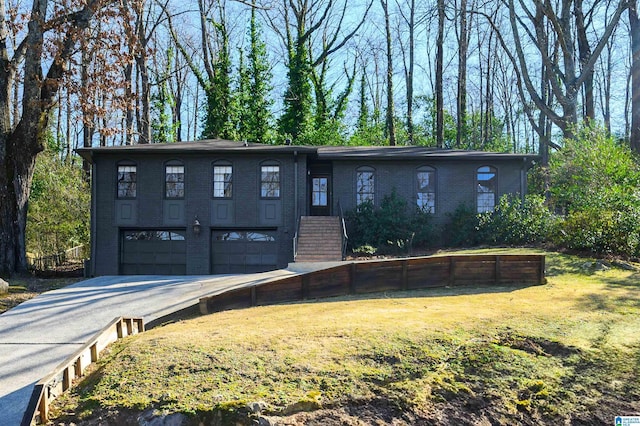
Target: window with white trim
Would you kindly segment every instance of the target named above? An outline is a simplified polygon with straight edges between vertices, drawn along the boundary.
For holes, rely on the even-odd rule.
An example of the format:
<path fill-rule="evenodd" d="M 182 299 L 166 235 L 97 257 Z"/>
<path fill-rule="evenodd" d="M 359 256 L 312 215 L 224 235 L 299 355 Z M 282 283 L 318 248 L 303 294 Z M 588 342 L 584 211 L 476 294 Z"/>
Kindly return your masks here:
<path fill-rule="evenodd" d="M 261 198 L 280 198 L 280 167 L 277 165 L 262 165 L 261 168 L 260 192 Z"/>
<path fill-rule="evenodd" d="M 497 175 L 497 170 L 490 166 L 482 166 L 477 169 L 477 212 L 480 213 L 491 212 L 494 210 L 496 203 Z"/>
<path fill-rule="evenodd" d="M 136 198 L 137 194 L 137 169 L 136 165 L 118 165 L 117 188 L 117 198 Z"/>
<path fill-rule="evenodd" d="M 366 202 L 375 203 L 375 173 L 374 169 L 367 167 L 362 167 L 356 170 L 356 205 L 358 206 Z"/>
<path fill-rule="evenodd" d="M 213 165 L 213 198 L 231 198 L 233 193 L 233 165 Z"/>
<path fill-rule="evenodd" d="M 185 170 L 183 165 L 165 165 L 165 198 L 184 198 L 185 192 Z"/>
<path fill-rule="evenodd" d="M 417 186 L 416 191 L 417 196 L 416 197 L 417 206 L 420 211 L 427 213 L 435 213 L 436 188 L 435 181 L 435 168 L 425 166 L 417 169 L 416 176 L 416 182 Z"/>

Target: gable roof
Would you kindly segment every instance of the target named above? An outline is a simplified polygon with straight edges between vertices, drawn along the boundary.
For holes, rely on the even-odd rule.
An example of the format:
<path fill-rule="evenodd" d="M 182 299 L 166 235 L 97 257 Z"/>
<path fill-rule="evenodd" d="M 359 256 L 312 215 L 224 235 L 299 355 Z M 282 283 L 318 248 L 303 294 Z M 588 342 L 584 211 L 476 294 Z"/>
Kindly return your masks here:
<path fill-rule="evenodd" d="M 95 155 L 108 154 L 162 154 L 233 153 L 247 153 L 292 154 L 296 153 L 307 154 L 315 154 L 321 160 L 362 160 L 366 159 L 385 160 L 414 159 L 438 159 L 491 160 L 521 159 L 528 163 L 538 158 L 536 154 L 518 154 L 477 151 L 444 149 L 419 146 L 313 146 L 291 145 L 273 145 L 257 143 L 249 143 L 219 139 L 210 139 L 200 141 L 154 144 L 140 144 L 136 145 L 80 148 L 75 151 L 89 162 Z"/>

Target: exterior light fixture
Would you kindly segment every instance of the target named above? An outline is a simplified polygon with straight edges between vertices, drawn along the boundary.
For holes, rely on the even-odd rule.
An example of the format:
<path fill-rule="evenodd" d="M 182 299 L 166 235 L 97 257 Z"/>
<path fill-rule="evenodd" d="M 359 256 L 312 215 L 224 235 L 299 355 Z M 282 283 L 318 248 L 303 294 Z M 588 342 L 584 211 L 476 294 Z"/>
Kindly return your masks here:
<path fill-rule="evenodd" d="M 201 225 L 198 219 L 197 215 L 196 214 L 194 222 L 192 226 L 193 228 L 193 232 L 195 236 L 199 236 L 199 235 L 201 231 Z"/>

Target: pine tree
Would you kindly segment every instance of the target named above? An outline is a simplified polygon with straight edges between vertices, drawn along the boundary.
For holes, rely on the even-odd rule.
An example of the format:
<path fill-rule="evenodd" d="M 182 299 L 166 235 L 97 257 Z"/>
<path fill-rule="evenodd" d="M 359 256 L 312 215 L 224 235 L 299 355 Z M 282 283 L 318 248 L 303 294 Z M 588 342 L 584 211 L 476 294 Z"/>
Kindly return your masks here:
<path fill-rule="evenodd" d="M 284 101 L 285 111 L 279 120 L 279 130 L 281 134 L 287 135 L 291 136 L 294 140 L 309 130 L 311 122 L 311 107 L 312 99 L 311 92 L 309 55 L 305 44 L 306 38 L 300 36 L 294 41 L 290 41 L 289 53 L 288 76 L 288 87 L 285 93 Z M 305 35 L 305 29 L 303 23 L 299 21 L 298 35 Z"/>
<path fill-rule="evenodd" d="M 206 108 L 206 115 L 203 133 L 203 138 L 224 138 L 229 139 L 233 138 L 234 134 L 233 124 L 231 120 L 231 80 L 230 76 L 231 68 L 228 33 L 224 19 L 220 19 L 220 22 L 214 24 L 214 28 L 221 43 L 220 51 L 218 53 L 218 57 L 213 66 L 213 77 L 205 89 L 207 101 Z"/>
<path fill-rule="evenodd" d="M 357 130 L 360 132 L 364 132 L 369 127 L 370 123 L 370 115 L 369 108 L 367 100 L 366 91 L 366 80 L 365 75 L 363 70 L 360 83 L 359 106 L 359 114 L 357 122 Z"/>
<path fill-rule="evenodd" d="M 246 139 L 263 143 L 269 141 L 272 127 L 272 115 L 270 109 L 273 103 L 270 97 L 270 93 L 272 89 L 271 82 L 272 77 L 267 56 L 266 44 L 261 39 L 262 33 L 260 24 L 256 19 L 256 10 L 253 6 L 251 13 L 251 18 L 249 31 L 250 45 L 247 54 L 249 63 L 248 68 L 249 93 L 248 102 L 245 109 L 248 110 L 247 125 L 246 124 L 247 132 Z"/>
<path fill-rule="evenodd" d="M 152 141 L 159 143 L 167 143 L 176 141 L 176 134 L 179 123 L 174 123 L 171 115 L 172 107 L 175 106 L 175 101 L 168 87 L 168 80 L 170 77 L 174 56 L 173 49 L 169 48 L 167 55 L 167 59 L 166 66 L 156 78 L 157 92 L 152 95 L 152 124 Z"/>

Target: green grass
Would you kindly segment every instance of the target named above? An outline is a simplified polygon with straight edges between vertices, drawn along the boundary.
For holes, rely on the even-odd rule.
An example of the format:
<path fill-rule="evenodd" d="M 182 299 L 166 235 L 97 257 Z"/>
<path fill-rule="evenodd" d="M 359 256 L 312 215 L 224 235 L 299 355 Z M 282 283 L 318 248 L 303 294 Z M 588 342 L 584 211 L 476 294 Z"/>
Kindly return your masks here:
<path fill-rule="evenodd" d="M 537 423 L 556 424 L 583 419 L 608 422 L 615 416 L 638 411 L 640 358 L 640 273 L 615 269 L 597 273 L 583 269 L 586 259 L 552 253 L 547 254 L 548 285 L 529 287 L 488 287 L 447 289 L 367 295 L 224 312 L 162 327 L 117 343 L 99 363 L 95 372 L 72 393 L 58 400 L 55 412 L 74 413 L 73 419 L 90 418 L 105 410 L 142 410 L 153 407 L 170 412 L 188 413 L 202 417 L 214 412 L 235 412 L 249 402 L 262 401 L 268 403 L 267 415 L 284 416 L 296 411 L 373 404 L 380 400 L 395 417 L 410 412 L 415 418 L 430 421 L 461 414 L 472 416 L 469 425 L 482 419 L 496 424 Z"/>
<path fill-rule="evenodd" d="M 10 285 L 7 293 L 0 293 L 0 314 L 44 292 L 61 288 L 81 280 L 81 278 L 51 278 L 45 279 L 39 278 L 29 275 L 9 279 Z"/>

